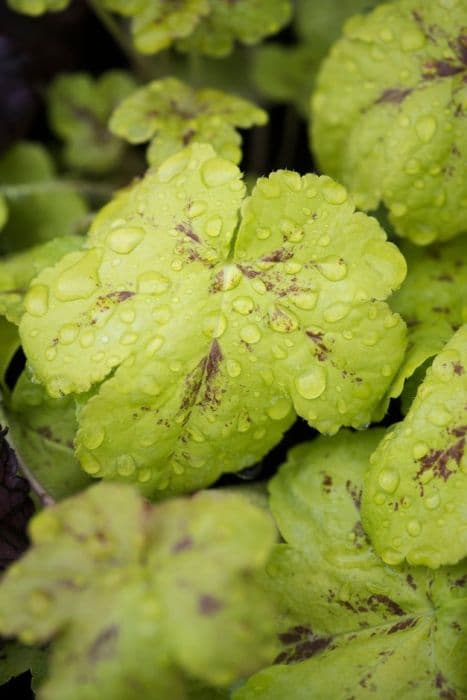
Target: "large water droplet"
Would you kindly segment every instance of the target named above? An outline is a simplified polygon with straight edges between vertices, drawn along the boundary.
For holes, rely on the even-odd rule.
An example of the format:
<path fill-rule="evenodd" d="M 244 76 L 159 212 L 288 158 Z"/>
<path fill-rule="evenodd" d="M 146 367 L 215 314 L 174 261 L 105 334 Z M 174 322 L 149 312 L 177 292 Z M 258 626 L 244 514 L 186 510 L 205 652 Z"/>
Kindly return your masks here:
<path fill-rule="evenodd" d="M 229 265 L 225 265 L 222 270 L 221 287 L 223 291 L 229 291 L 237 287 L 240 283 L 243 277 L 241 272 L 239 268 L 234 264 Z"/>
<path fill-rule="evenodd" d="M 116 229 L 109 234 L 107 241 L 111 249 L 118 254 L 127 254 L 134 250 L 144 238 L 145 232 L 143 228 L 139 227 L 130 227 L 129 226 Z"/>
<path fill-rule="evenodd" d="M 424 143 L 429 143 L 432 139 L 436 131 L 437 127 L 437 123 L 436 119 L 432 116 L 428 115 L 424 115 L 417 120 L 415 126 L 415 130 L 420 140 Z"/>
<path fill-rule="evenodd" d="M 434 510 L 438 507 L 440 503 L 440 499 L 439 494 L 435 492 L 435 493 L 425 497 L 424 502 L 426 508 L 430 510 Z"/>
<path fill-rule="evenodd" d="M 282 333 L 287 333 L 295 331 L 299 326 L 297 318 L 287 309 L 281 305 L 277 304 L 269 314 L 269 326 L 275 331 Z"/>
<path fill-rule="evenodd" d="M 80 438 L 83 445 L 87 448 L 92 450 L 97 448 L 103 443 L 105 436 L 105 431 L 101 426 L 97 425 L 95 426 L 91 426 L 82 430 L 80 434 Z"/>
<path fill-rule="evenodd" d="M 102 255 L 102 252 L 98 249 L 92 249 L 81 255 L 77 262 L 62 272 L 56 283 L 56 295 L 59 300 L 64 301 L 73 301 L 87 298 L 97 291 L 96 288 L 98 284 L 98 269 Z"/>
<path fill-rule="evenodd" d="M 238 297 L 233 301 L 232 306 L 234 310 L 243 315 L 247 315 L 252 312 L 254 308 L 254 302 L 250 297 L 242 296 Z"/>
<path fill-rule="evenodd" d="M 227 320 L 224 314 L 215 312 L 210 314 L 204 319 L 203 326 L 203 332 L 207 337 L 212 338 L 220 338 L 226 330 L 227 326 Z"/>
<path fill-rule="evenodd" d="M 410 536 L 416 537 L 420 534 L 421 530 L 421 525 L 419 521 L 414 519 L 410 520 L 409 520 L 406 527 L 407 531 Z"/>
<path fill-rule="evenodd" d="M 448 424 L 452 418 L 451 413 L 442 407 L 438 407 L 431 410 L 428 416 L 428 420 L 435 426 L 442 427 Z"/>
<path fill-rule="evenodd" d="M 205 230 L 206 234 L 210 237 L 215 238 L 219 236 L 222 230 L 223 224 L 223 219 L 219 216 L 214 216 L 208 220 L 205 224 Z"/>
<path fill-rule="evenodd" d="M 382 552 L 381 557 L 383 561 L 387 564 L 391 566 L 396 566 L 402 562 L 404 558 L 403 554 L 398 551 L 394 549 L 387 549 Z"/>
<path fill-rule="evenodd" d="M 60 342 L 66 345 L 73 343 L 77 337 L 79 332 L 79 327 L 75 324 L 66 324 L 60 328 L 58 335 Z"/>
<path fill-rule="evenodd" d="M 305 399 L 310 400 L 318 398 L 324 391 L 326 387 L 326 374 L 322 367 L 316 366 L 306 373 L 298 377 L 295 382 L 298 393 Z"/>
<path fill-rule="evenodd" d="M 228 183 L 239 176 L 239 169 L 232 163 L 219 158 L 213 158 L 206 161 L 201 167 L 201 174 L 205 184 L 209 187 L 217 187 Z"/>
<path fill-rule="evenodd" d="M 386 498 L 385 494 L 381 492 L 377 492 L 374 496 L 373 500 L 376 505 L 382 505 L 385 503 L 386 499 Z"/>
<path fill-rule="evenodd" d="M 415 444 L 412 451 L 413 456 L 415 460 L 418 460 L 422 458 L 427 454 L 429 450 L 429 446 L 425 443 L 420 442 L 420 443 Z"/>
<path fill-rule="evenodd" d="M 24 306 L 27 312 L 33 316 L 38 317 L 45 315 L 48 309 L 48 304 L 49 290 L 47 286 L 42 284 L 36 284 L 29 289 L 24 299 Z"/>
<path fill-rule="evenodd" d="M 261 333 L 259 329 L 255 324 L 249 324 L 245 326 L 240 330 L 240 336 L 243 341 L 249 344 L 254 344 L 260 341 L 261 337 Z"/>
<path fill-rule="evenodd" d="M 137 340 L 139 336 L 135 333 L 128 332 L 130 333 L 124 333 L 120 338 L 119 342 L 123 345 L 130 345 L 134 344 Z"/>
<path fill-rule="evenodd" d="M 339 281 L 345 278 L 347 274 L 347 266 L 345 262 L 342 258 L 328 257 L 319 262 L 317 266 L 318 269 L 323 276 L 330 281 Z"/>
<path fill-rule="evenodd" d="M 80 345 L 84 348 L 88 348 L 92 346 L 95 342 L 95 336 L 93 331 L 91 330 L 84 330 L 81 335 L 81 336 L 79 340 Z"/>
<path fill-rule="evenodd" d="M 118 457 L 116 463 L 116 469 L 118 474 L 125 477 L 133 474 L 136 470 L 136 465 L 134 460 L 132 456 L 128 454 L 123 454 Z"/>
<path fill-rule="evenodd" d="M 149 342 L 146 348 L 146 353 L 151 356 L 155 354 L 162 346 L 164 342 L 164 337 L 159 335 L 155 335 Z"/>
<path fill-rule="evenodd" d="M 80 454 L 80 462 L 83 469 L 86 473 L 95 476 L 101 472 L 101 464 L 94 456 L 87 452 Z"/>
<path fill-rule="evenodd" d="M 207 203 L 201 200 L 197 201 L 192 201 L 187 209 L 188 217 L 192 219 L 196 218 L 201 215 L 207 210 Z"/>
<path fill-rule="evenodd" d="M 235 360 L 228 360 L 226 364 L 226 366 L 227 372 L 230 377 L 234 378 L 238 377 L 241 373 L 242 369 L 240 363 L 239 363 Z"/>
<path fill-rule="evenodd" d="M 391 469 L 383 469 L 378 476 L 378 480 L 379 484 L 384 491 L 388 493 L 392 493 L 396 490 L 399 483 L 400 479 L 399 473 L 395 470 Z"/>
<path fill-rule="evenodd" d="M 342 204 L 346 201 L 348 197 L 346 189 L 341 185 L 331 180 L 326 178 L 325 182 L 322 186 L 322 191 L 325 199 L 328 203 L 336 205 Z"/>
<path fill-rule="evenodd" d="M 189 163 L 190 158 L 189 153 L 185 151 L 182 151 L 170 157 L 162 163 L 158 170 L 159 182 L 165 183 L 170 181 L 185 170 Z"/>
<path fill-rule="evenodd" d="M 318 294 L 312 291 L 302 291 L 304 292 L 299 292 L 291 296 L 291 300 L 294 305 L 298 308 L 305 310 L 310 310 L 314 308 L 317 302 Z"/>
<path fill-rule="evenodd" d="M 292 409 L 292 405 L 289 399 L 285 398 L 280 398 L 268 408 L 267 411 L 268 416 L 273 420 L 281 420 L 287 416 Z"/>
<path fill-rule="evenodd" d="M 347 304 L 339 302 L 330 307 L 324 311 L 323 316 L 324 320 L 330 323 L 333 323 L 343 319 L 349 314 L 350 308 Z"/>
<path fill-rule="evenodd" d="M 270 199 L 278 198 L 281 193 L 281 189 L 279 183 L 274 179 L 260 178 L 257 182 L 256 188 L 267 198 Z"/>
<path fill-rule="evenodd" d="M 137 284 L 138 292 L 145 294 L 161 295 L 170 287 L 170 279 L 158 272 L 154 271 L 148 271 L 139 275 L 137 279 Z"/>

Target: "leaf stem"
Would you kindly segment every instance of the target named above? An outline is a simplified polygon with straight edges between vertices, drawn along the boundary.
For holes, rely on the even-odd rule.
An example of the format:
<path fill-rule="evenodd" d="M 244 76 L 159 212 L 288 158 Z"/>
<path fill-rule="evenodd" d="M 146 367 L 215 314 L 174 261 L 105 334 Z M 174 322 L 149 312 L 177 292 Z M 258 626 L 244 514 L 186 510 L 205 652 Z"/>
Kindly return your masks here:
<path fill-rule="evenodd" d="M 37 496 L 42 506 L 47 507 L 55 505 L 56 501 L 47 491 L 24 462 L 12 437 L 10 429 L 7 439 L 15 454 L 19 469 L 29 483 L 31 488 Z"/>

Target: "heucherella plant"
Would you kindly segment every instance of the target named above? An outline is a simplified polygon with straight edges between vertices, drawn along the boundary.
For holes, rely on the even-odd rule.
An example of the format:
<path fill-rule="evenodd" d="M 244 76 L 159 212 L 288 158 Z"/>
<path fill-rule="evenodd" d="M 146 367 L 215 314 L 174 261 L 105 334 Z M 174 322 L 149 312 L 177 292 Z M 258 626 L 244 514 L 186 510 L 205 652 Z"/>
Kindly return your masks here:
<path fill-rule="evenodd" d="M 238 470 L 259 460 L 280 438 L 297 413 L 322 432 L 334 433 L 343 425 L 365 427 L 403 358 L 406 325 L 383 301 L 405 277 L 405 261 L 374 219 L 355 212 L 344 188 L 328 178 L 280 171 L 260 180 L 247 200 L 237 166 L 218 157 L 209 145 L 194 145 L 170 158 L 133 187 L 123 192 L 96 217 L 83 250 L 64 257 L 58 264 L 39 273 L 28 290 L 20 329 L 23 346 L 35 376 L 53 397 L 94 390 L 79 413 L 79 429 L 75 443 L 82 466 L 90 475 L 138 482 L 146 493 L 187 491 L 212 483 L 221 472 Z"/>
<path fill-rule="evenodd" d="M 357 15 L 345 24 L 343 38 L 336 42 L 321 68 L 312 104 L 311 132 L 314 149 L 323 170 L 344 183 L 355 195 L 356 205 L 366 210 L 375 210 L 381 202 L 389 211 L 389 218 L 398 234 L 422 245 L 438 240 L 446 240 L 466 230 L 467 188 L 464 165 L 467 155 L 467 122 L 465 118 L 467 91 L 465 80 L 467 69 L 467 16 L 465 0 L 400 0 L 379 6 L 369 15 Z"/>
<path fill-rule="evenodd" d="M 170 156 L 192 143 L 210 143 L 220 156 L 237 163 L 241 160 L 241 138 L 235 127 L 247 128 L 257 125 L 263 125 L 267 120 L 267 114 L 247 100 L 213 89 L 195 89 L 175 78 L 165 78 L 151 83 L 139 89 L 124 100 L 113 113 L 109 125 L 111 132 L 133 144 L 151 141 L 147 154 L 149 163 L 155 166 L 159 165 Z"/>
<path fill-rule="evenodd" d="M 157 698 L 188 698 L 187 688 L 192 678 L 214 687 L 226 686 L 265 663 L 273 649 L 273 603 L 258 576 L 273 545 L 276 531 L 269 515 L 240 496 L 206 491 L 188 500 L 175 500 L 152 508 L 128 485 L 100 484 L 37 515 L 30 524 L 32 547 L 22 559 L 10 567 L 0 585 L 0 632 L 9 637 L 16 636 L 26 645 L 52 644 L 47 677 L 37 694 L 40 700 L 88 700 L 92 698 L 135 698 L 135 691 Z"/>
<path fill-rule="evenodd" d="M 62 74 L 55 79 L 50 88 L 48 95 L 48 105 L 49 121 L 54 132 L 65 142 L 64 159 L 72 169 L 93 173 L 104 173 L 116 167 L 124 154 L 125 143 L 110 133 L 107 127 L 107 121 L 114 108 L 135 89 L 135 81 L 128 72 L 115 70 L 104 73 L 96 80 L 85 73 Z"/>
<path fill-rule="evenodd" d="M 366 478 L 362 508 L 363 521 L 377 552 L 389 564 L 398 564 L 405 559 L 411 564 L 438 567 L 442 564 L 455 564 L 467 555 L 467 454 L 465 448 L 467 429 L 467 325 L 463 325 L 433 362 L 405 419 L 390 430 L 371 457 L 372 466 Z"/>
<path fill-rule="evenodd" d="M 281 602 L 282 613 L 276 624 L 280 645 L 274 664 L 255 675 L 233 695 L 235 700 L 305 700 L 312 698 L 384 698 L 407 697 L 423 700 L 442 698 L 463 698 L 467 684 L 467 674 L 464 661 L 467 641 L 467 562 L 435 572 L 422 567 L 402 566 L 396 569 L 384 564 L 372 548 L 362 526 L 360 507 L 363 480 L 370 455 L 384 432 L 379 428 L 362 433 L 341 432 L 334 438 L 321 437 L 311 443 L 298 446 L 290 452 L 287 462 L 270 482 L 271 508 L 285 542 L 276 546 L 267 568 L 269 583 Z M 385 527 L 380 516 L 379 527 Z"/>

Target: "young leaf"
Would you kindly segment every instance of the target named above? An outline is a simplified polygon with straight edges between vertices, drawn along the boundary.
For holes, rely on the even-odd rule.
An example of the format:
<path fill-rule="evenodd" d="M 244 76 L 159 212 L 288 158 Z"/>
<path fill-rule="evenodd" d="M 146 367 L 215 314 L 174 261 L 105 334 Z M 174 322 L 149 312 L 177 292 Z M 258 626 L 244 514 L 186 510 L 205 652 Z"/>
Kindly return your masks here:
<path fill-rule="evenodd" d="M 18 465 L 15 453 L 9 445 L 5 437 L 7 430 L 0 427 L 0 571 L 7 567 L 10 563 L 19 557 L 27 547 L 28 541 L 26 534 L 26 527 L 35 508 L 29 496 L 29 483 L 18 474 Z"/>
<path fill-rule="evenodd" d="M 14 390 L 5 407 L 5 411 L 17 451 L 44 488 L 54 499 L 61 499 L 79 491 L 89 484 L 89 478 L 82 470 L 74 454 L 73 443 L 77 428 L 77 424 L 74 398 L 70 396 L 53 399 L 48 396 L 43 386 L 32 382 L 27 373 L 23 372 L 16 384 Z"/>
<path fill-rule="evenodd" d="M 40 644 L 52 640 L 49 677 L 39 691 L 39 700 L 134 697 L 134 690 L 155 697 L 185 698 L 185 684 L 191 677 L 213 686 L 225 686 L 264 663 L 271 652 L 272 610 L 270 599 L 257 579 L 274 542 L 275 532 L 270 516 L 240 497 L 211 492 L 201 493 L 189 500 L 176 500 L 151 509 L 129 486 L 102 484 L 41 513 L 31 523 L 32 548 L 6 575 L 0 586 L 0 629 L 3 634 L 18 636 L 26 644 Z"/>
<path fill-rule="evenodd" d="M 135 46 L 142 54 L 154 54 L 170 46 L 173 41 L 187 36 L 192 33 L 202 17 L 209 13 L 211 9 L 208 0 L 182 0 L 175 3 L 168 3 L 163 0 L 143 0 L 136 12 L 127 13 L 134 15 L 131 27 Z M 117 3 L 111 2 L 116 11 L 121 11 L 124 4 L 121 0 Z"/>
<path fill-rule="evenodd" d="M 451 238 L 465 230 L 467 187 L 464 165 L 467 155 L 467 130 L 465 116 L 465 78 L 467 67 L 466 2 L 443 3 L 436 0 L 400 0 L 376 8 L 370 15 L 352 17 L 344 26 L 344 37 L 335 44 L 321 70 L 312 104 L 313 119 L 311 129 L 315 151 L 324 170 L 344 183 L 355 195 L 357 206 L 366 209 L 376 209 L 381 201 L 388 208 L 390 220 L 398 234 L 422 245 Z"/>
<path fill-rule="evenodd" d="M 96 79 L 85 73 L 62 74 L 55 79 L 49 90 L 49 121 L 54 132 L 65 141 L 64 159 L 68 165 L 79 170 L 101 174 L 113 169 L 117 166 L 124 152 L 124 143 L 111 135 L 107 127 L 108 118 L 117 105 L 135 89 L 135 82 L 131 75 L 123 71 L 113 70 L 105 73 Z"/>
<path fill-rule="evenodd" d="M 221 57 L 231 53 L 236 40 L 248 45 L 256 43 L 266 36 L 278 32 L 290 19 L 292 11 L 292 5 L 290 0 L 242 0 L 209 0 L 210 12 L 206 18 L 198 25 L 193 33 L 185 39 L 177 41 L 177 47 L 185 51 L 197 51 L 215 57 Z"/>
<path fill-rule="evenodd" d="M 9 214 L 8 220 L 0 236 L 0 251 L 5 252 L 15 251 L 26 248 L 59 236 L 72 233 L 77 222 L 86 214 L 87 208 L 84 199 L 71 188 L 64 191 L 63 184 L 56 179 L 54 165 L 47 151 L 40 144 L 20 142 L 10 148 L 0 159 L 0 193 L 4 194 L 8 204 Z"/>
<path fill-rule="evenodd" d="M 157 172 L 150 171 L 141 182 L 121 195 L 95 218 L 85 250 L 65 256 L 54 268 L 43 271 L 34 281 L 25 302 L 28 309 L 20 325 L 24 349 L 35 373 L 52 397 L 84 390 L 103 382 L 81 411 L 76 445 L 83 468 L 91 475 L 138 481 L 147 493 L 168 489 L 173 492 L 195 489 L 214 481 L 221 471 L 238 471 L 260 459 L 280 438 L 297 413 L 322 432 L 336 432 L 342 424 L 360 427 L 368 422 L 403 357 L 406 327 L 382 300 L 404 280 L 405 262 L 396 248 L 387 241 L 376 220 L 356 212 L 343 187 L 327 178 L 281 171 L 259 181 L 251 197 L 242 202 L 244 190 L 237 167 L 217 157 L 210 145 L 195 145 L 167 160 Z M 234 235 L 241 205 L 241 223 L 235 240 Z"/>
<path fill-rule="evenodd" d="M 467 325 L 463 325 L 433 362 L 404 421 L 392 428 L 371 458 L 372 467 L 366 478 L 362 509 L 364 522 L 376 550 L 388 564 L 398 564 L 405 559 L 411 564 L 435 567 L 455 563 L 467 555 L 467 512 L 465 500 L 467 481 L 467 461 L 465 451 L 465 442 L 467 430 Z"/>
<path fill-rule="evenodd" d="M 391 298 L 391 308 L 400 314 L 407 324 L 409 340 L 404 360 L 376 417 L 379 421 L 383 417 L 390 399 L 402 394 L 403 405 L 409 407 L 415 395 L 417 386 L 423 378 L 432 357 L 438 353 L 461 325 L 467 321 L 467 267 L 464 261 L 467 240 L 467 236 L 462 236 L 446 244 L 420 248 L 408 243 L 404 244 L 401 248 L 408 265 L 408 275 L 401 287 Z M 413 379 L 407 384 L 409 378 Z"/>
<path fill-rule="evenodd" d="M 360 518 L 359 506 L 363 479 L 371 452 L 382 436 L 382 429 L 358 433 L 343 431 L 333 438 L 321 438 L 293 449 L 279 473 L 270 483 L 271 507 L 286 543 L 277 545 L 268 567 L 269 584 L 282 601 L 283 613 L 277 624 L 281 649 L 273 665 L 254 676 L 234 696 L 235 700 L 305 700 L 311 697 L 362 700 L 369 697 L 388 698 L 403 697 L 430 700 L 441 697 L 463 698 L 467 687 L 467 676 L 463 660 L 467 634 L 466 563 L 435 572 L 422 568 L 392 568 L 384 564 L 375 553 L 365 535 Z"/>
<path fill-rule="evenodd" d="M 109 126 L 112 132 L 132 143 L 141 143 L 152 139 L 148 152 L 148 159 L 151 165 L 159 165 L 168 157 L 190 144 L 203 142 L 211 144 L 220 156 L 237 163 L 241 160 L 240 137 L 235 127 L 246 128 L 264 124 L 267 119 L 266 113 L 247 100 L 213 89 L 204 89 L 196 90 L 175 78 L 166 78 L 152 82 L 140 89 L 124 100 L 112 115 Z"/>
<path fill-rule="evenodd" d="M 21 13 L 33 16 L 38 16 L 46 12 L 58 12 L 66 8 L 71 0 L 7 0 L 7 3 L 11 9 Z"/>
<path fill-rule="evenodd" d="M 31 281 L 41 270 L 54 264 L 66 254 L 79 249 L 83 244 L 83 239 L 76 236 L 63 236 L 35 246 L 24 251 L 0 258 L 0 315 L 4 315 L 12 323 L 18 325 L 24 311 L 23 301 Z"/>

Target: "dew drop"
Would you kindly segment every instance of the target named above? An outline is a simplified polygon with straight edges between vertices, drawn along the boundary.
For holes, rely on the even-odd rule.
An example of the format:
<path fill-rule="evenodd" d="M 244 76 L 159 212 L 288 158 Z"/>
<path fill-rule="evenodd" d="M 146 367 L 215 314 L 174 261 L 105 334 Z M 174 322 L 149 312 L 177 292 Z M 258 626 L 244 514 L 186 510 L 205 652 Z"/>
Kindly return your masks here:
<path fill-rule="evenodd" d="M 271 235 L 271 230 L 267 228 L 261 227 L 260 227 L 256 229 L 256 234 L 257 238 L 261 240 L 265 240 L 269 238 Z"/>
<path fill-rule="evenodd" d="M 42 284 L 36 284 L 29 289 L 24 299 L 24 306 L 27 312 L 33 316 L 38 317 L 44 316 L 48 310 L 48 305 L 49 291 L 47 286 Z"/>
<path fill-rule="evenodd" d="M 152 471 L 147 468 L 143 468 L 145 469 L 140 469 L 137 474 L 137 481 L 141 483 L 146 483 L 151 480 L 152 475 Z"/>
<path fill-rule="evenodd" d="M 219 236 L 222 230 L 223 226 L 223 221 L 221 217 L 217 216 L 214 216 L 208 220 L 205 225 L 205 230 L 206 234 L 210 237 L 215 238 Z"/>
<path fill-rule="evenodd" d="M 162 346 L 164 342 L 164 338 L 159 335 L 155 335 L 149 342 L 146 348 L 146 354 L 150 356 L 155 355 Z"/>
<path fill-rule="evenodd" d="M 228 360 L 226 364 L 226 367 L 228 375 L 232 378 L 234 378 L 238 377 L 241 373 L 242 369 L 240 363 L 234 360 Z"/>
<path fill-rule="evenodd" d="M 291 401 L 285 398 L 280 398 L 267 409 L 267 413 L 269 417 L 273 420 L 282 420 L 288 415 L 291 410 L 292 406 Z"/>
<path fill-rule="evenodd" d="M 438 493 L 434 493 L 429 496 L 427 496 L 424 500 L 425 507 L 430 510 L 434 510 L 439 507 L 440 502 L 440 498 Z"/>
<path fill-rule="evenodd" d="M 383 561 L 387 564 L 391 566 L 395 566 L 403 562 L 404 556 L 400 552 L 394 549 L 387 549 L 382 552 L 381 557 Z"/>
<path fill-rule="evenodd" d="M 415 460 L 418 460 L 422 458 L 427 454 L 429 450 L 429 446 L 426 444 L 421 442 L 416 444 L 415 444 L 412 451 L 412 454 Z"/>
<path fill-rule="evenodd" d="M 136 470 L 136 465 L 134 460 L 132 456 L 128 454 L 123 454 L 118 457 L 116 463 L 116 469 L 118 474 L 125 477 L 133 474 Z"/>
<path fill-rule="evenodd" d="M 330 281 L 339 281 L 345 278 L 347 274 L 347 266 L 342 258 L 329 257 L 329 258 L 324 259 L 317 265 L 318 269 L 323 276 Z"/>
<path fill-rule="evenodd" d="M 340 302 L 333 305 L 326 310 L 323 315 L 324 320 L 330 323 L 336 322 L 341 320 L 347 316 L 351 308 L 346 304 Z"/>
<path fill-rule="evenodd" d="M 60 328 L 58 335 L 61 342 L 66 345 L 73 343 L 77 337 L 79 332 L 79 327 L 75 324 L 66 324 Z"/>
<path fill-rule="evenodd" d="M 259 328 L 253 324 L 249 324 L 245 326 L 240 330 L 240 336 L 243 341 L 249 344 L 254 344 L 259 342 L 261 338 L 261 334 Z"/>
<path fill-rule="evenodd" d="M 304 310 L 309 310 L 313 309 L 316 305 L 318 296 L 316 292 L 308 291 L 304 291 L 291 296 L 291 300 L 294 305 L 298 308 Z"/>
<path fill-rule="evenodd" d="M 260 178 L 257 182 L 257 187 L 260 191 L 267 199 L 271 199 L 278 198 L 281 193 L 281 189 L 278 183 L 274 179 Z"/>
<path fill-rule="evenodd" d="M 203 326 L 203 332 L 207 337 L 212 338 L 220 338 L 223 334 L 227 328 L 227 320 L 224 314 L 215 312 L 209 315 L 204 319 Z"/>
<path fill-rule="evenodd" d="M 170 157 L 162 163 L 158 170 L 159 182 L 165 183 L 170 181 L 185 170 L 189 163 L 189 153 L 182 151 Z"/>
<path fill-rule="evenodd" d="M 287 309 L 281 305 L 277 304 L 269 314 L 269 326 L 275 331 L 281 333 L 287 333 L 292 332 L 298 329 L 299 325 L 297 318 Z"/>
<path fill-rule="evenodd" d="M 154 319 L 158 324 L 163 325 L 167 324 L 171 317 L 171 311 L 170 307 L 166 306 L 158 306 L 152 313 Z"/>
<path fill-rule="evenodd" d="M 388 469 L 383 469 L 380 473 L 378 477 L 378 482 L 380 486 L 385 492 L 390 494 L 394 493 L 397 488 L 399 484 L 400 478 L 399 474 L 396 470 Z"/>
<path fill-rule="evenodd" d="M 277 359 L 285 359 L 287 356 L 287 352 L 285 349 L 278 345 L 273 345 L 271 349 L 272 351 L 273 356 Z"/>
<path fill-rule="evenodd" d="M 207 187 L 216 187 L 227 184 L 238 177 L 239 171 L 237 167 L 231 162 L 218 158 L 211 158 L 203 163 L 201 167 L 201 175 L 203 180 Z"/>
<path fill-rule="evenodd" d="M 127 227 L 129 226 L 116 229 L 109 234 L 107 241 L 111 249 L 118 254 L 128 254 L 134 250 L 140 243 L 143 240 L 145 233 L 144 229 L 140 227 Z"/>
<path fill-rule="evenodd" d="M 310 400 L 318 398 L 324 391 L 326 387 L 326 376 L 323 368 L 316 366 L 307 373 L 298 377 L 295 382 L 298 393 L 305 399 Z"/>
<path fill-rule="evenodd" d="M 191 202 L 187 210 L 188 217 L 192 219 L 196 218 L 203 214 L 207 209 L 207 204 L 203 201 L 199 200 Z"/>
<path fill-rule="evenodd" d="M 55 347 L 50 347 L 46 350 L 45 355 L 46 359 L 50 361 L 54 360 L 57 354 L 57 351 Z"/>
<path fill-rule="evenodd" d="M 235 311 L 243 315 L 247 315 L 252 312 L 254 308 L 254 304 L 253 300 L 249 297 L 245 296 L 240 296 L 242 297 L 238 297 L 233 301 L 232 306 Z"/>
<path fill-rule="evenodd" d="M 73 301 L 87 298 L 95 292 L 98 284 L 98 267 L 100 263 L 102 252 L 97 249 L 93 249 L 82 255 L 77 262 L 62 272 L 58 278 L 56 284 L 56 295 L 59 300 L 64 301 Z"/>
<path fill-rule="evenodd" d="M 336 205 L 344 203 L 348 197 L 346 189 L 341 185 L 329 179 L 325 183 L 322 187 L 322 191 L 325 199 L 328 203 Z"/>
<path fill-rule="evenodd" d="M 104 429 L 100 426 L 96 425 L 82 430 L 80 435 L 80 439 L 83 445 L 87 448 L 92 450 L 98 448 L 103 442 L 105 437 L 105 433 Z"/>
<path fill-rule="evenodd" d="M 128 332 L 130 333 L 124 333 L 120 338 L 119 342 L 123 345 L 130 345 L 134 344 L 137 340 L 139 336 L 135 333 Z"/>
<path fill-rule="evenodd" d="M 377 492 L 374 497 L 373 499 L 375 504 L 378 505 L 383 505 L 385 502 L 386 498 L 385 494 L 381 492 Z"/>
<path fill-rule="evenodd" d="M 80 462 L 83 469 L 86 473 L 93 476 L 98 474 L 101 470 L 101 466 L 99 461 L 92 455 L 88 453 L 83 453 L 80 457 Z"/>
<path fill-rule="evenodd" d="M 448 424 L 452 418 L 451 414 L 445 408 L 439 407 L 440 408 L 435 408 L 430 412 L 428 416 L 428 420 L 435 426 L 442 427 Z"/>
<path fill-rule="evenodd" d="M 170 287 L 170 280 L 162 274 L 155 271 L 148 271 L 139 275 L 137 279 L 137 290 L 142 294 L 148 294 L 161 295 Z"/>
<path fill-rule="evenodd" d="M 248 413 L 246 411 L 242 411 L 239 416 L 237 422 L 237 431 L 241 433 L 248 432 L 251 427 L 251 420 Z"/>
<path fill-rule="evenodd" d="M 417 537 L 420 534 L 421 530 L 421 526 L 419 521 L 414 519 L 411 519 L 407 524 L 406 528 L 409 535 L 413 537 Z"/>
<path fill-rule="evenodd" d="M 300 263 L 292 261 L 287 261 L 284 265 L 284 270 L 287 274 L 292 275 L 296 274 L 301 271 L 303 266 Z"/>
<path fill-rule="evenodd" d="M 121 312 L 120 311 L 120 316 L 121 320 L 125 323 L 132 324 L 135 319 L 135 313 L 133 309 L 129 308 L 123 308 Z"/>
<path fill-rule="evenodd" d="M 231 264 L 223 267 L 222 272 L 222 291 L 229 291 L 237 287 L 240 283 L 243 277 L 241 272 L 237 265 Z"/>
<path fill-rule="evenodd" d="M 180 260 L 174 260 L 171 264 L 171 269 L 175 271 L 181 271 L 183 267 L 183 262 Z"/>
<path fill-rule="evenodd" d="M 431 141 L 436 131 L 437 127 L 437 122 L 435 118 L 426 114 L 418 119 L 415 125 L 415 130 L 419 138 L 423 143 L 427 143 Z"/>
<path fill-rule="evenodd" d="M 159 395 L 162 390 L 160 386 L 157 381 L 153 378 L 147 378 L 144 382 L 143 387 L 143 391 L 150 396 L 154 397 Z"/>
<path fill-rule="evenodd" d="M 84 348 L 88 348 L 92 346 L 95 342 L 95 336 L 93 331 L 91 330 L 86 330 L 82 332 L 82 333 L 79 340 L 80 345 Z"/>

